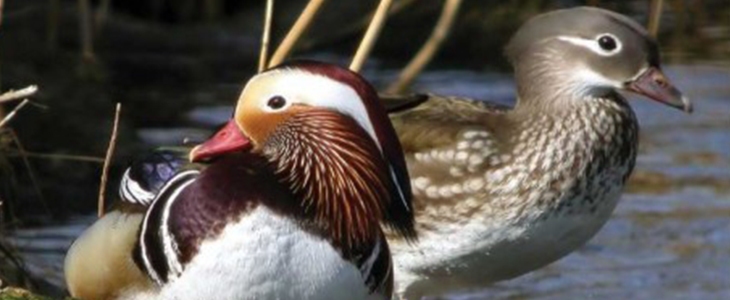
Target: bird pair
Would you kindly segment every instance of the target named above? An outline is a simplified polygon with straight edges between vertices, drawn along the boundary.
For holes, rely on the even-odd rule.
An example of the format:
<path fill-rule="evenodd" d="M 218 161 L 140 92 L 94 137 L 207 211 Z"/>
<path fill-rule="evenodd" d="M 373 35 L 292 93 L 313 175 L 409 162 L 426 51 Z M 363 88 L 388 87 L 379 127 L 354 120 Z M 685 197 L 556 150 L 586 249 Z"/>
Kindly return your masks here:
<path fill-rule="evenodd" d="M 625 16 L 595 8 L 574 8 L 547 13 L 533 18 L 520 28 L 505 49 L 515 71 L 518 99 L 514 109 L 455 97 L 432 96 L 384 103 L 396 108 L 389 121 L 373 89 L 358 75 L 324 63 L 303 62 L 277 67 L 254 77 L 243 90 L 233 119 L 209 140 L 189 153 L 194 161 L 206 161 L 205 166 L 187 164 L 170 152 L 159 152 L 131 166 L 123 178 L 121 205 L 94 224 L 72 247 L 66 261 L 67 280 L 71 294 L 88 299 L 110 298 L 323 299 L 390 298 L 395 278 L 395 294 L 410 298 L 480 285 L 521 275 L 565 256 L 591 238 L 608 219 L 635 164 L 638 140 L 638 123 L 628 101 L 616 91 L 628 90 L 689 112 L 691 105 L 661 72 L 657 44 L 640 25 Z"/>

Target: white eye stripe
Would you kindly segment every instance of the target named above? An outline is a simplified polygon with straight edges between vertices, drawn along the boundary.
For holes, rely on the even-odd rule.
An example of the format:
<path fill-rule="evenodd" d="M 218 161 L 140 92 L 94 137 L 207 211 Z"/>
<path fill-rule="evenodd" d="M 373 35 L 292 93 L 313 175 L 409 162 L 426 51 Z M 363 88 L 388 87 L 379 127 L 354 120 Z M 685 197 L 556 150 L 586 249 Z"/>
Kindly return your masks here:
<path fill-rule="evenodd" d="M 612 34 L 608 33 L 603 33 L 598 35 L 593 39 L 587 39 L 579 37 L 573 36 L 559 36 L 557 37 L 559 40 L 568 42 L 572 44 L 586 48 L 599 55 L 604 56 L 612 56 L 618 54 L 622 49 L 622 43 L 617 37 Z M 616 45 L 615 49 L 610 50 L 606 50 L 600 47 L 598 40 L 605 36 L 610 37 L 615 41 Z"/>

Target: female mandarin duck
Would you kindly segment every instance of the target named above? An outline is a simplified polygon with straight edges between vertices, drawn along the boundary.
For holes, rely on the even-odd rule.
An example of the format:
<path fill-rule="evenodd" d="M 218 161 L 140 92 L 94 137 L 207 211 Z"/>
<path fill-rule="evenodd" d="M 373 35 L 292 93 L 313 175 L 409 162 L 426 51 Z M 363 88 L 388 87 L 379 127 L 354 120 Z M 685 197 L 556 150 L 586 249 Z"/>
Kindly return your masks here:
<path fill-rule="evenodd" d="M 102 218 L 72 245 L 66 261 L 67 282 L 72 295 L 87 299 L 105 298 L 216 299 L 390 299 L 393 287 L 392 264 L 387 242 L 380 226 L 381 221 L 407 239 L 415 238 L 410 204 L 411 190 L 404 158 L 394 130 L 373 88 L 357 74 L 334 66 L 312 62 L 299 62 L 275 68 L 253 77 L 244 89 L 232 120 L 210 139 L 190 152 L 191 160 L 208 162 L 206 169 L 178 168 L 182 163 L 171 154 L 160 152 L 125 172 L 121 193 L 126 205 L 145 212 L 143 217 L 128 210 L 119 210 Z M 107 242 L 116 239 L 127 242 Z M 88 269 L 95 274 L 84 274 Z"/>
<path fill-rule="evenodd" d="M 595 8 L 574 8 L 547 13 L 533 18 L 518 30 L 506 48 L 506 54 L 514 67 L 518 100 L 513 110 L 488 103 L 430 95 L 423 103 L 391 116 L 404 149 L 414 189 L 414 205 L 419 243 L 415 246 L 398 237 L 389 238 L 395 264 L 398 292 L 412 298 L 427 294 L 438 294 L 454 289 L 484 286 L 491 282 L 511 278 L 544 266 L 566 255 L 585 243 L 603 226 L 614 209 L 635 163 L 638 140 L 638 124 L 629 102 L 616 91 L 631 91 L 668 105 L 690 112 L 691 105 L 661 72 L 657 44 L 640 25 L 625 16 Z"/>

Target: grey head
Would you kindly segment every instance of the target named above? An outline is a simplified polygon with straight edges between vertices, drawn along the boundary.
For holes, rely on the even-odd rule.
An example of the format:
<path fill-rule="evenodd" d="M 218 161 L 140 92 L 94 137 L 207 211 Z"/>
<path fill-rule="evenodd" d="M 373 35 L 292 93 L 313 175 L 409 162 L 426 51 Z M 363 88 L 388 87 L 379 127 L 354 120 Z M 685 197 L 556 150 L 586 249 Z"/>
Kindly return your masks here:
<path fill-rule="evenodd" d="M 617 90 L 628 90 L 648 97 L 652 99 L 688 112 L 692 110 L 691 104 L 669 81 L 661 71 L 659 48 L 656 42 L 643 27 L 628 17 L 606 10 L 588 7 L 579 7 L 554 11 L 534 17 L 521 27 L 511 40 L 506 48 L 506 55 L 515 68 L 520 96 L 518 107 L 523 104 L 531 105 L 549 106 L 558 99 L 570 98 L 574 99 L 604 96 Z"/>

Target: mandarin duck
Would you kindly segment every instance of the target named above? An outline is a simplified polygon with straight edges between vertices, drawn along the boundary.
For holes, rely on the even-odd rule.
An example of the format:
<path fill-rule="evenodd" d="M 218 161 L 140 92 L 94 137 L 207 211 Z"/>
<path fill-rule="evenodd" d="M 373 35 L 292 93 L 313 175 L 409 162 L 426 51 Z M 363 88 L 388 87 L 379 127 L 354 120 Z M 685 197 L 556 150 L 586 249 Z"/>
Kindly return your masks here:
<path fill-rule="evenodd" d="M 130 167 L 124 174 L 120 188 L 123 207 L 104 216 L 80 237 L 69 250 L 65 268 L 69 290 L 73 296 L 86 299 L 390 299 L 393 288 L 392 260 L 381 223 L 409 241 L 415 239 L 411 202 L 411 188 L 403 153 L 394 130 L 374 89 L 356 73 L 327 64 L 301 61 L 277 67 L 253 77 L 244 88 L 232 119 L 210 139 L 190 151 L 191 161 L 205 162 L 206 168 L 191 167 L 174 152 L 157 152 Z"/>
<path fill-rule="evenodd" d="M 389 238 L 395 264 L 397 293 L 415 299 L 425 295 L 439 295 L 451 290 L 480 287 L 495 281 L 512 278 L 554 262 L 587 242 L 606 222 L 617 204 L 627 179 L 635 165 L 638 140 L 638 124 L 629 102 L 617 91 L 630 91 L 690 113 L 691 103 L 672 85 L 661 71 L 658 46 L 643 27 L 625 16 L 601 9 L 581 7 L 554 11 L 534 17 L 521 27 L 508 43 L 505 52 L 514 69 L 517 89 L 517 100 L 514 108 L 468 99 L 432 95 L 389 105 L 399 111 L 390 115 L 405 152 L 413 187 L 415 216 L 419 243 L 414 245 L 395 235 Z"/>

